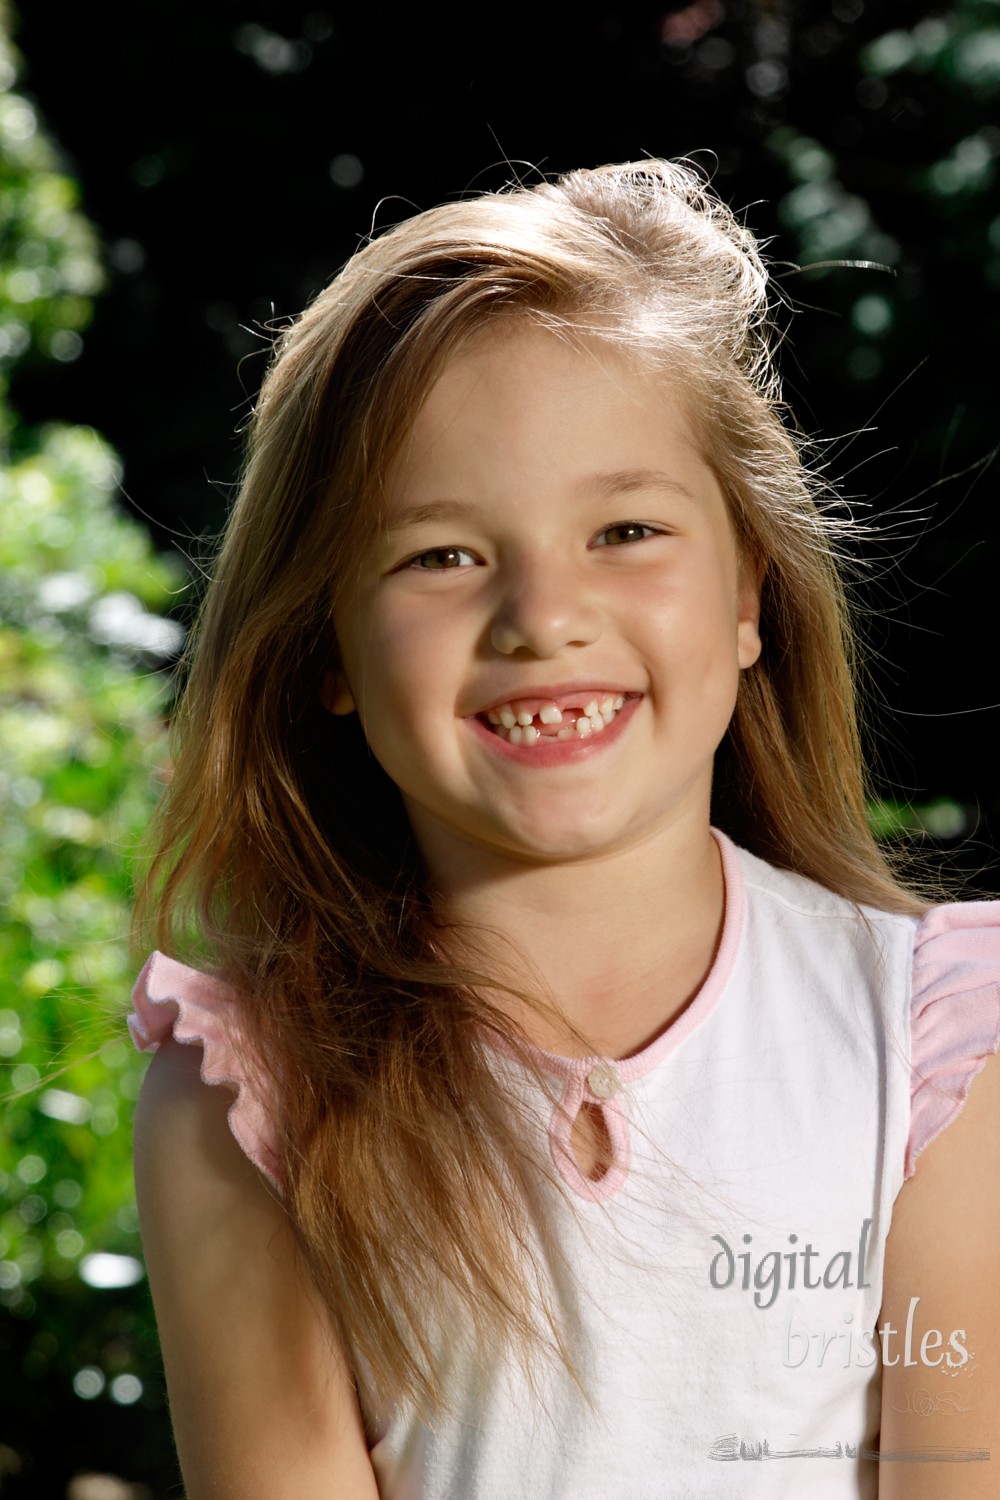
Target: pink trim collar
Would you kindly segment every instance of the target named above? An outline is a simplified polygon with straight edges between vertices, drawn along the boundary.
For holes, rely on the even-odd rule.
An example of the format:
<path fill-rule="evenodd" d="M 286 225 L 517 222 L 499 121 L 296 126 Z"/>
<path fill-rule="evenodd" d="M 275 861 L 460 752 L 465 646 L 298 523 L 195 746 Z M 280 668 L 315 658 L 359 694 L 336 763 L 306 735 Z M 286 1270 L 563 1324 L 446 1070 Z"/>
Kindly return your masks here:
<path fill-rule="evenodd" d="M 642 1050 L 622 1059 L 611 1059 L 615 1071 L 623 1082 L 630 1082 L 646 1075 L 675 1050 L 700 1026 L 716 1006 L 732 971 L 743 933 L 745 902 L 744 878 L 736 847 L 726 835 L 713 827 L 712 832 L 720 851 L 725 895 L 723 926 L 719 945 L 710 970 L 697 993 L 673 1022 Z M 584 1079 L 596 1066 L 610 1060 L 597 1055 L 577 1060 L 529 1046 L 528 1053 L 541 1070 L 568 1079 Z M 594 1094 L 588 1088 L 584 1091 L 591 1102 L 604 1103 L 605 1099 Z"/>
<path fill-rule="evenodd" d="M 694 997 L 674 1021 L 642 1050 L 622 1059 L 609 1059 L 596 1056 L 574 1059 L 530 1047 L 526 1050 L 540 1071 L 564 1079 L 562 1097 L 555 1103 L 548 1133 L 550 1154 L 560 1175 L 579 1197 L 596 1202 L 607 1201 L 619 1191 L 628 1176 L 631 1159 L 631 1143 L 627 1118 L 619 1096 L 605 1084 L 609 1074 L 626 1085 L 650 1073 L 697 1029 L 713 1011 L 731 975 L 744 930 L 745 887 L 737 849 L 727 837 L 714 827 L 711 831 L 720 849 L 724 883 L 724 917 L 719 946 L 710 970 Z M 580 1108 L 584 1102 L 601 1108 L 612 1151 L 611 1164 L 601 1178 L 593 1180 L 583 1176 L 572 1153 L 572 1130 Z"/>

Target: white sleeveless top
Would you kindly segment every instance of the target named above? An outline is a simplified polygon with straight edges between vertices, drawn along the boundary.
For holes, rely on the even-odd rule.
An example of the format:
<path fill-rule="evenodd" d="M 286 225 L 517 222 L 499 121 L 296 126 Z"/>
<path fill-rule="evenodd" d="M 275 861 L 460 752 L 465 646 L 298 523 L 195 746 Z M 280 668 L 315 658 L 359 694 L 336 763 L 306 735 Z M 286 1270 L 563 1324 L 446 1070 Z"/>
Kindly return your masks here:
<path fill-rule="evenodd" d="M 553 1274 L 554 1292 L 590 1405 L 559 1364 L 540 1364 L 532 1390 L 519 1372 L 455 1345 L 449 1385 L 455 1411 L 431 1430 L 405 1407 L 383 1408 L 361 1380 L 361 1400 L 382 1500 L 760 1500 L 854 1500 L 877 1495 L 877 1464 L 882 1350 L 874 1330 L 881 1302 L 884 1253 L 894 1200 L 918 1153 L 959 1112 L 971 1080 L 1000 1041 L 1000 902 L 940 907 L 921 920 L 857 907 L 803 877 L 778 871 L 717 835 L 723 857 L 727 910 L 719 952 L 703 988 L 671 1027 L 642 1052 L 619 1062 L 537 1055 L 551 1086 L 544 1094 L 520 1065 L 498 1053 L 497 1070 L 533 1103 L 540 1150 L 548 1150 L 567 1191 L 550 1187 L 548 1208 L 569 1270 Z M 147 1049 L 168 1034 L 205 1043 L 204 1078 L 238 1089 L 230 1121 L 243 1148 L 275 1182 L 281 1178 L 266 1106 L 240 1080 L 229 1040 L 238 1025 L 238 998 L 212 978 L 154 954 L 136 986 L 132 1036 Z M 573 1121 L 582 1101 L 602 1109 L 613 1152 L 612 1166 L 597 1183 L 581 1176 L 568 1149 Z M 945 1330 L 945 1371 L 962 1369 L 971 1352 Z M 920 1306 L 911 1310 L 910 1348 L 920 1351 Z M 904 1329 L 887 1354 L 904 1354 Z"/>

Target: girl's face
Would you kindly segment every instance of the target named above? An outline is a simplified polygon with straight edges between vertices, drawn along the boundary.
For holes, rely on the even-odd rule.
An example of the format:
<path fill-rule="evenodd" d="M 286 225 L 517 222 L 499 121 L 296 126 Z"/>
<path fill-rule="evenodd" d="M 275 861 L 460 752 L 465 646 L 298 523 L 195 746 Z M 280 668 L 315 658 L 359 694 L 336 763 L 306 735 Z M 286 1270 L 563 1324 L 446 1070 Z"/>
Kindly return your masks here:
<path fill-rule="evenodd" d="M 358 711 L 370 748 L 400 790 L 430 872 L 468 868 L 472 852 L 506 861 L 546 863 L 601 857 L 663 835 L 692 817 L 707 830 L 713 757 L 734 709 L 739 673 L 759 656 L 757 579 L 741 564 L 721 489 L 694 444 L 680 401 L 662 379 L 594 341 L 577 348 L 527 323 L 485 337 L 452 361 L 429 392 L 406 447 L 387 479 L 389 534 L 373 538 L 356 587 L 334 610 L 343 670 L 328 676 L 323 699 L 332 712 Z"/>

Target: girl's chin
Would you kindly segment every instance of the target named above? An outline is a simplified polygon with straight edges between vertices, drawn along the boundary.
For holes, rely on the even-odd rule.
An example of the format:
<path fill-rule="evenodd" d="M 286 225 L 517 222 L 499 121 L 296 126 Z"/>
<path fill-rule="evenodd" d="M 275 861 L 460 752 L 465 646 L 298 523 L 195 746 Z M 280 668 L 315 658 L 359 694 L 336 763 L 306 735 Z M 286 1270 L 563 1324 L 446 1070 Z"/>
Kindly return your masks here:
<path fill-rule="evenodd" d="M 446 814 L 445 810 L 411 806 L 409 812 L 416 839 L 430 869 L 463 871 L 466 879 L 475 867 L 552 867 L 599 859 L 627 847 L 631 840 L 624 809 L 617 810 L 582 827 L 578 809 L 567 805 L 563 816 L 550 806 L 533 816 L 529 808 L 480 810 L 480 817 L 469 819 Z"/>
<path fill-rule="evenodd" d="M 630 828 L 625 825 L 623 810 L 613 813 L 587 827 L 581 827 L 579 817 L 568 810 L 565 818 L 555 817 L 548 808 L 547 815 L 536 820 L 516 819 L 498 819 L 494 836 L 487 841 L 489 847 L 499 856 L 519 863 L 540 866 L 554 866 L 577 862 L 585 862 L 612 855 L 626 847 L 630 841 Z"/>

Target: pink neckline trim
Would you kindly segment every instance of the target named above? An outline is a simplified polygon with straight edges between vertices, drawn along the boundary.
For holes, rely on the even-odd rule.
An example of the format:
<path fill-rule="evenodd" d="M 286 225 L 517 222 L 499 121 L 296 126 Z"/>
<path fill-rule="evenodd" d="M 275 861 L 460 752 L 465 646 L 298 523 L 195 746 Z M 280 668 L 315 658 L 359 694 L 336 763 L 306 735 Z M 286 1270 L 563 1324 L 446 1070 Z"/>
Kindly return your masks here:
<path fill-rule="evenodd" d="M 731 974 L 742 936 L 745 906 L 745 890 L 743 874 L 736 848 L 725 834 L 713 827 L 711 831 L 720 850 L 724 884 L 724 916 L 720 943 L 710 970 L 698 991 L 678 1017 L 644 1049 L 625 1058 L 613 1059 L 596 1055 L 579 1059 L 569 1058 L 530 1046 L 525 1050 L 541 1070 L 568 1079 L 584 1079 L 597 1064 L 610 1062 L 623 1081 L 628 1082 L 644 1076 L 681 1045 L 704 1021 L 713 1010 Z M 584 1094 L 594 1102 L 605 1103 L 585 1088 Z"/>
<path fill-rule="evenodd" d="M 720 850 L 724 884 L 723 926 L 719 946 L 710 970 L 703 983 L 681 1014 L 643 1050 L 621 1059 L 592 1056 L 576 1060 L 529 1046 L 526 1051 L 539 1070 L 564 1079 L 562 1098 L 555 1103 L 548 1131 L 549 1150 L 557 1171 L 577 1195 L 591 1202 L 605 1202 L 616 1194 L 627 1179 L 631 1162 L 631 1138 L 621 1097 L 599 1095 L 592 1090 L 588 1076 L 597 1065 L 610 1063 L 622 1082 L 627 1084 L 649 1073 L 692 1034 L 712 1012 L 729 979 L 742 938 L 745 904 L 745 886 L 737 849 L 725 835 L 713 828 L 711 832 Z M 611 1161 L 603 1176 L 595 1180 L 581 1173 L 572 1151 L 572 1133 L 578 1112 L 584 1103 L 600 1107 L 611 1146 Z M 509 1053 L 507 1045 L 497 1041 L 498 1049 Z"/>

